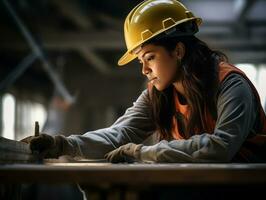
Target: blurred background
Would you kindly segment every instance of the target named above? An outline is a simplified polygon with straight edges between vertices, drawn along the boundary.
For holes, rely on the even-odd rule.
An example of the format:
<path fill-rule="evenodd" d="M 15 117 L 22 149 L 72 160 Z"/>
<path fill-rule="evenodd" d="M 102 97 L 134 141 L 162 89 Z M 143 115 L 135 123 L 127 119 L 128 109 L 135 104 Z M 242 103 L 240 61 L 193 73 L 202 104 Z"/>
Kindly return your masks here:
<path fill-rule="evenodd" d="M 0 0 L 0 136 L 17 140 L 33 134 L 35 121 L 39 121 L 41 131 L 53 134 L 81 134 L 88 131 L 109 126 L 133 103 L 145 87 L 145 79 L 141 74 L 141 67 L 136 61 L 125 67 L 117 67 L 117 61 L 126 49 L 123 36 L 123 22 L 128 12 L 142 0 L 110 0 L 106 1 L 88 0 Z M 211 48 L 222 51 L 227 54 L 231 63 L 245 71 L 259 91 L 262 103 L 265 110 L 266 85 L 266 0 L 181 0 L 195 15 L 203 18 L 203 23 L 197 36 L 202 40 L 208 43 Z"/>
<path fill-rule="evenodd" d="M 141 76 L 140 66 L 136 61 L 125 67 L 117 67 L 117 61 L 126 49 L 123 36 L 123 22 L 127 14 L 141 0 L 110 0 L 106 1 L 88 0 L 1 0 L 0 7 L 0 112 L 0 134 L 5 137 L 18 140 L 34 133 L 34 121 L 39 121 L 41 130 L 53 134 L 77 134 L 111 125 L 136 99 L 145 86 L 145 78 Z M 266 86 L 264 86 L 266 81 L 266 0 L 260 0 L 189 0 L 182 1 L 195 15 L 203 18 L 203 23 L 197 36 L 204 41 L 208 43 L 211 48 L 221 50 L 227 54 L 231 62 L 245 71 L 259 91 L 262 103 L 265 107 Z"/>

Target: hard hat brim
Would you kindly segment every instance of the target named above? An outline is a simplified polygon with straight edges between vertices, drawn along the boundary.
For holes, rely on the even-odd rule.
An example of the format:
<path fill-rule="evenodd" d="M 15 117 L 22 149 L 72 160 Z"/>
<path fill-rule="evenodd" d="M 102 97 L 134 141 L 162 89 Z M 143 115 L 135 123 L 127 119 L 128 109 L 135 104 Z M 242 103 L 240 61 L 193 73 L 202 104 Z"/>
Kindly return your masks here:
<path fill-rule="evenodd" d="M 132 53 L 128 51 L 119 59 L 118 64 L 120 66 L 121 66 L 125 65 L 136 58 L 137 56 L 132 54 Z"/>

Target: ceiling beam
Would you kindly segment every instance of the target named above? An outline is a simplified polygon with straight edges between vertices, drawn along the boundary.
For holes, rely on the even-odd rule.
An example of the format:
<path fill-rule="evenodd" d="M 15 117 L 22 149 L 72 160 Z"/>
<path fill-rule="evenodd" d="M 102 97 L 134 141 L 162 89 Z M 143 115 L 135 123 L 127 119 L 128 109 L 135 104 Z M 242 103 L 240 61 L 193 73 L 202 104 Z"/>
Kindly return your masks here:
<path fill-rule="evenodd" d="M 45 34 L 41 35 L 43 47 L 47 49 L 51 49 L 66 50 L 71 49 L 73 50 L 86 48 L 94 50 L 94 49 L 115 50 L 121 50 L 126 48 L 123 37 L 119 34 L 112 32 L 104 31 L 106 32 L 70 33 L 63 33 Z M 266 42 L 264 37 L 253 37 L 249 39 L 244 39 L 236 36 L 221 38 L 223 37 L 212 37 L 209 35 L 199 34 L 198 37 L 204 41 L 211 43 L 211 45 L 215 46 L 218 48 L 228 49 L 232 48 L 241 50 L 250 49 L 250 50 L 254 49 L 254 51 L 257 49 L 266 49 Z M 12 37 L 10 38 L 7 36 L 0 41 L 0 50 L 17 49 L 26 49 L 27 45 L 22 41 L 15 41 Z M 108 39 L 104 39 L 107 35 Z M 14 41 L 11 44 L 10 41 Z"/>
<path fill-rule="evenodd" d="M 225 53 L 229 58 L 229 62 L 236 63 L 248 63 L 259 64 L 266 63 L 266 59 L 265 54 L 266 56 L 266 51 L 254 52 L 252 51 L 240 52 L 226 51 Z"/>
<path fill-rule="evenodd" d="M 250 28 L 246 25 L 247 13 L 248 15 L 248 13 L 256 2 L 256 0 L 235 0 L 234 2 L 235 14 L 236 12 L 235 25 L 231 27 L 237 35 L 245 37 L 249 35 Z"/>
<path fill-rule="evenodd" d="M 99 72 L 102 74 L 107 75 L 111 75 L 112 73 L 111 66 L 109 65 L 92 50 L 93 49 L 81 47 L 77 49 L 78 51 L 85 60 Z"/>
<path fill-rule="evenodd" d="M 77 26 L 81 29 L 85 30 L 91 27 L 92 27 L 92 23 L 89 19 L 88 16 L 81 12 L 81 8 L 79 7 L 78 2 L 74 1 L 65 0 L 65 1 L 58 0 L 54 0 L 50 2 L 53 3 L 57 8 L 63 16 L 64 16 L 70 20 Z M 74 3 L 75 2 L 77 3 Z"/>
<path fill-rule="evenodd" d="M 113 30 L 122 31 L 123 27 L 124 21 L 119 19 L 115 19 L 115 18 L 110 16 L 106 14 L 101 12 L 102 13 L 97 13 L 97 18 L 98 18 L 105 23 L 107 27 L 111 27 L 112 29 Z"/>
<path fill-rule="evenodd" d="M 75 40 L 71 39 L 63 41 L 58 38 L 58 40 L 45 40 L 43 44 L 45 49 L 46 48 L 49 50 L 71 50 L 78 51 L 86 61 L 98 71 L 102 74 L 109 75 L 114 74 L 111 66 L 102 58 L 94 52 L 93 48 L 100 48 L 111 51 L 125 49 L 124 44 L 121 40 L 109 38 L 109 41 L 97 40 L 93 40 L 93 44 L 89 41 L 85 41 L 81 38 L 79 39 L 83 41 L 83 45 L 78 39 L 75 44 Z M 240 38 L 236 39 L 218 40 L 213 40 L 201 38 L 213 49 L 220 50 L 226 53 L 230 59 L 234 63 L 266 63 L 266 41 L 258 40 L 254 39 L 250 41 L 245 40 Z M 28 50 L 26 45 L 23 43 L 19 43 L 14 46 L 9 43 L 0 43 L 0 50 L 7 52 L 7 51 L 20 50 Z M 82 44 L 78 47 L 77 43 Z"/>
<path fill-rule="evenodd" d="M 235 0 L 234 3 L 234 10 L 236 14 L 236 18 L 235 20 L 237 23 L 242 22 L 246 20 L 246 17 L 248 13 L 251 9 L 254 4 L 255 4 L 257 0 Z"/>
<path fill-rule="evenodd" d="M 43 68 L 60 94 L 65 100 L 71 104 L 75 102 L 75 99 L 69 92 L 55 70 L 52 64 L 49 60 L 44 52 L 44 51 L 36 40 L 32 35 L 32 34 L 21 19 L 19 17 L 15 11 L 12 6 L 7 0 L 3 0 L 4 5 L 19 29 L 25 40 L 31 49 L 31 50 L 35 55 L 42 63 Z M 23 60 L 22 63 L 22 68 L 23 68 L 29 64 L 31 64 L 31 62 Z M 33 59 L 28 59 L 31 60 Z"/>

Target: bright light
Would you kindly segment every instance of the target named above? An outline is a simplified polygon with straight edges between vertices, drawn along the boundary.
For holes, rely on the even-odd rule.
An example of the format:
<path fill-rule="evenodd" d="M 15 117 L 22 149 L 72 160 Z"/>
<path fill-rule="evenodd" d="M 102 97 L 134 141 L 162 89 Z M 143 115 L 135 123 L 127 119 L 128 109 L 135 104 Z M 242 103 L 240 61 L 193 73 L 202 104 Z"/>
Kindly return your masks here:
<path fill-rule="evenodd" d="M 46 120 L 47 114 L 45 109 L 43 105 L 39 103 L 35 103 L 32 105 L 31 114 L 31 119 L 30 124 L 32 125 L 32 129 L 33 128 L 35 127 L 33 126 L 36 120 L 37 122 L 38 120 L 40 127 L 40 131 L 41 131 Z M 31 130 L 33 131 L 33 129 Z"/>
<path fill-rule="evenodd" d="M 265 88 L 266 82 L 266 65 L 261 65 L 256 68 L 253 64 L 236 64 L 236 66 L 244 72 L 254 85 L 256 88 L 260 96 L 262 106 L 266 109 L 265 107 L 266 95 L 266 86 Z"/>
<path fill-rule="evenodd" d="M 10 94 L 5 94 L 3 97 L 3 126 L 2 133 L 3 137 L 10 139 L 15 139 L 15 134 L 14 130 L 15 126 L 15 98 Z"/>
<path fill-rule="evenodd" d="M 35 121 L 38 121 L 39 123 L 40 131 L 42 130 L 46 120 L 47 114 L 47 113 L 43 105 L 39 103 L 27 101 L 22 101 L 17 105 L 18 107 L 18 115 L 22 117 L 19 118 L 21 118 L 17 124 L 19 131 L 16 136 L 16 140 L 20 140 L 26 137 L 34 135 L 35 127 Z"/>
<path fill-rule="evenodd" d="M 243 71 L 251 81 L 252 82 L 255 87 L 257 83 L 256 80 L 257 71 L 254 65 L 252 64 L 237 64 L 236 67 Z"/>
<path fill-rule="evenodd" d="M 30 135 L 34 135 L 35 125 L 35 121 L 39 122 L 40 131 L 42 131 L 44 125 L 47 117 L 47 113 L 44 106 L 42 104 L 25 100 L 21 101 L 15 100 L 14 95 L 8 94 L 3 95 L 2 100 L 2 136 L 6 138 L 16 140 L 20 140 Z"/>
<path fill-rule="evenodd" d="M 257 88 L 260 95 L 261 100 L 262 104 L 264 107 L 265 110 L 266 108 L 266 65 L 262 66 L 261 65 L 258 71 L 258 84 Z"/>

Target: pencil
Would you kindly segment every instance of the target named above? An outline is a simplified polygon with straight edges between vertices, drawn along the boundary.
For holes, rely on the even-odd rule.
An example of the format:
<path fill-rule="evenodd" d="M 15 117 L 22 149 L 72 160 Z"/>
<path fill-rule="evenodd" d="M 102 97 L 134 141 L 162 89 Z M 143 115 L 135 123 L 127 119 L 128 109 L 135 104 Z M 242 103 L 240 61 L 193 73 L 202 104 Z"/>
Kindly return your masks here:
<path fill-rule="evenodd" d="M 39 136 L 39 124 L 37 120 L 35 123 L 35 135 L 34 133 L 35 137 Z"/>

